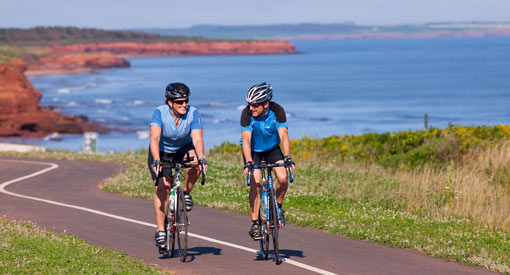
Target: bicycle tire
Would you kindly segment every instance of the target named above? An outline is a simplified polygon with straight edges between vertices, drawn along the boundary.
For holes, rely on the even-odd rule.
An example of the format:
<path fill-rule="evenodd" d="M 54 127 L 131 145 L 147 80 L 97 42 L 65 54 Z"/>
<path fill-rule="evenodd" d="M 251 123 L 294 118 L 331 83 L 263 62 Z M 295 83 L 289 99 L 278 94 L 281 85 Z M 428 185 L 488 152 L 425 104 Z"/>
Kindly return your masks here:
<path fill-rule="evenodd" d="M 181 262 L 186 262 L 187 252 L 188 226 L 188 221 L 185 203 L 184 198 L 184 193 L 181 186 L 177 191 L 178 192 L 177 201 L 177 211 L 175 212 L 176 218 L 175 216 L 177 226 L 177 230 L 176 234 L 179 254 Z"/>
<path fill-rule="evenodd" d="M 270 221 L 271 233 L 273 241 L 273 247 L 276 266 L 280 264 L 279 249 L 278 235 L 279 233 L 279 223 L 277 214 L 276 199 L 274 187 L 269 190 L 269 199 L 270 217 Z"/>
<path fill-rule="evenodd" d="M 259 216 L 258 220 L 261 227 L 262 235 L 261 239 L 259 240 L 262 257 L 266 260 L 268 260 L 269 256 L 269 230 L 268 230 L 266 221 L 263 221 L 261 217 L 261 211 L 263 211 L 262 206 L 259 212 Z"/>
<path fill-rule="evenodd" d="M 172 219 L 169 224 L 167 220 L 171 217 L 167 214 L 165 218 L 165 224 L 166 234 L 167 246 L 166 244 L 167 249 L 167 253 L 170 258 L 174 257 L 175 251 L 175 236 L 174 225 L 175 221 Z M 170 211 L 169 209 L 166 211 Z"/>

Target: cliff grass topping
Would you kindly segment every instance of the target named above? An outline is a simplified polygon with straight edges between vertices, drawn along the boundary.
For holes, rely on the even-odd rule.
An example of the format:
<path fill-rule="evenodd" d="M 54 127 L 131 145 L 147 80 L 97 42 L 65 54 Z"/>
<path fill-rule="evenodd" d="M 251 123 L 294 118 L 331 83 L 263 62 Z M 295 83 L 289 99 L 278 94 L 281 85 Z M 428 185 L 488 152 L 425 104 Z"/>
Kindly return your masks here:
<path fill-rule="evenodd" d="M 139 32 L 105 30 L 89 28 L 63 27 L 38 27 L 29 29 L 13 28 L 0 28 L 0 44 L 33 45 L 64 44 L 98 42 L 185 42 L 190 41 L 197 42 L 210 40 L 200 37 L 170 36 L 163 36 L 156 34 L 151 34 Z"/>

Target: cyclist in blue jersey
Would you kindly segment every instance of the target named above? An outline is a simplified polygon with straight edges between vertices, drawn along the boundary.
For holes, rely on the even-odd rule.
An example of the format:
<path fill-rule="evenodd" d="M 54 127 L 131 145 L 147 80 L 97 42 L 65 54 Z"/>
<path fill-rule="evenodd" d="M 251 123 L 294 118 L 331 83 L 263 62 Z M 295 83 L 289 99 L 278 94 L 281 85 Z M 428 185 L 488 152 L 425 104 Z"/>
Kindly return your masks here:
<path fill-rule="evenodd" d="M 277 178 L 277 184 L 276 189 L 277 201 L 280 211 L 280 217 L 285 225 L 285 220 L 284 211 L 282 207 L 283 200 L 288 187 L 286 168 L 289 167 L 294 171 L 295 165 L 290 155 L 290 144 L 285 110 L 278 104 L 272 101 L 272 87 L 264 82 L 253 86 L 249 89 L 246 95 L 248 106 L 243 109 L 240 122 L 242 134 L 241 144 L 245 164 L 244 169 L 244 174 L 248 176 L 249 171 L 253 170 L 253 175 L 249 198 L 252 224 L 249 234 L 254 240 L 258 240 L 262 237 L 258 218 L 260 206 L 260 200 L 261 182 L 262 174 L 260 169 L 252 170 L 255 164 L 259 164 L 263 160 L 270 164 L 275 163 L 285 163 L 286 167 L 279 167 L 273 168 Z"/>
<path fill-rule="evenodd" d="M 150 124 L 150 144 L 148 158 L 148 164 L 150 172 L 156 188 L 156 192 L 153 199 L 157 226 L 157 231 L 155 235 L 155 240 L 157 248 L 165 248 L 165 230 L 164 223 L 166 210 L 168 206 L 168 199 L 172 181 L 172 172 L 170 168 L 160 168 L 160 171 L 156 171 L 156 167 L 162 163 L 182 162 L 186 155 L 193 157 L 193 164 L 201 163 L 199 167 L 190 168 L 186 169 L 185 178 L 185 183 L 183 187 L 186 208 L 189 212 L 193 205 L 192 197 L 189 194 L 198 178 L 200 173 L 200 169 L 208 169 L 208 164 L 204 154 L 203 132 L 203 128 L 198 110 L 189 105 L 190 90 L 184 83 L 171 83 L 166 86 L 165 95 L 165 104 L 157 107 L 154 111 Z M 162 176 L 156 182 L 157 174 Z"/>

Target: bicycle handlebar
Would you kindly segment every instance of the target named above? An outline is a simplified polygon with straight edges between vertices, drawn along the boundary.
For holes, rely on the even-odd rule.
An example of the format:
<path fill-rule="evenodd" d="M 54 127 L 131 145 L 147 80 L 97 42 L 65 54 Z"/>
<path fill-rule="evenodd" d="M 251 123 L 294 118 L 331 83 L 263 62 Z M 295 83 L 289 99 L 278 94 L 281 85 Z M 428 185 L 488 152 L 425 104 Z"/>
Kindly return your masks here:
<path fill-rule="evenodd" d="M 189 157 L 191 158 L 185 159 L 186 163 L 163 163 L 156 165 L 156 171 L 158 171 L 157 176 L 158 179 L 159 177 L 159 172 L 161 167 L 165 168 L 176 169 L 184 169 L 189 168 L 198 167 L 202 164 L 187 164 L 187 162 L 193 161 L 193 157 Z M 201 185 L 204 185 L 205 183 L 206 174 L 205 167 L 202 166 L 201 173 L 202 174 Z"/>
<path fill-rule="evenodd" d="M 285 164 L 283 163 L 276 163 L 274 164 L 269 164 L 259 165 L 257 164 L 253 165 L 253 169 L 262 169 L 278 167 L 285 167 Z M 286 166 L 289 177 L 289 179 L 288 179 L 290 183 L 293 183 L 294 178 L 293 177 L 292 167 L 287 167 Z M 251 185 L 250 181 L 252 172 L 250 169 L 247 178 L 247 186 L 249 186 Z"/>

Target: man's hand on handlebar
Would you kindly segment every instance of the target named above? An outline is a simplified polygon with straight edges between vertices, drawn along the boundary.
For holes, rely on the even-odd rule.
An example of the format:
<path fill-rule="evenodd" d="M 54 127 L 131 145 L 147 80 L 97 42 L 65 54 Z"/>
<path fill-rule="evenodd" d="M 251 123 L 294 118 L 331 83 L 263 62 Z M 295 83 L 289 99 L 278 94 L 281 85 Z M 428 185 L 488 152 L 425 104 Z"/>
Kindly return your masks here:
<path fill-rule="evenodd" d="M 207 171 L 209 165 L 207 160 L 204 158 L 200 159 L 199 160 L 199 164 L 200 164 L 202 169 L 205 171 Z"/>
<path fill-rule="evenodd" d="M 295 171 L 295 164 L 292 160 L 291 156 L 290 155 L 286 155 L 284 158 L 285 167 L 290 168 L 292 169 L 292 173 L 296 172 Z"/>
<path fill-rule="evenodd" d="M 249 176 L 248 175 L 254 168 L 254 162 L 252 161 L 247 161 L 244 167 L 243 173 L 244 171 L 245 176 Z"/>

